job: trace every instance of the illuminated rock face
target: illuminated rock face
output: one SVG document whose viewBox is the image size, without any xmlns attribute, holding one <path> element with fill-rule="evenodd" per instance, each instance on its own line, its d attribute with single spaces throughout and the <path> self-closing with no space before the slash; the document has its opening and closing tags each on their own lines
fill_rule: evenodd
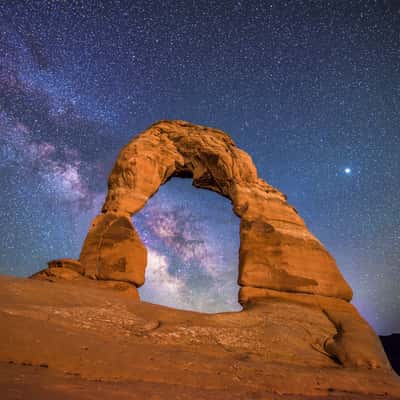
<svg viewBox="0 0 400 400">
<path fill-rule="evenodd" d="M 289 292 L 308 293 L 350 300 L 353 292 L 340 273 L 333 258 L 324 247 L 309 231 L 295 209 L 287 203 L 285 195 L 258 177 L 256 168 L 250 156 L 235 145 L 229 135 L 219 130 L 191 124 L 183 121 L 160 121 L 137 136 L 122 149 L 109 178 L 108 193 L 102 212 L 93 222 L 82 249 L 80 260 L 87 276 L 98 279 L 128 281 L 140 287 L 144 282 L 146 259 L 146 250 L 131 222 L 131 217 L 140 210 L 157 190 L 173 176 L 192 177 L 194 186 L 215 191 L 231 200 L 234 213 L 240 217 L 239 285 L 246 287 L 264 288 Z"/>
<path fill-rule="evenodd" d="M 324 359 L 323 366 L 339 365 L 351 368 L 391 368 L 376 334 L 350 303 L 353 292 L 340 273 L 335 261 L 320 242 L 311 234 L 294 208 L 287 203 L 285 195 L 258 177 L 256 169 L 249 155 L 237 147 L 227 134 L 218 130 L 179 121 L 160 121 L 137 136 L 122 149 L 109 178 L 108 193 L 101 213 L 94 219 L 82 248 L 79 262 L 68 259 L 57 260 L 50 263 L 49 268 L 34 275 L 36 279 L 86 281 L 90 284 L 98 283 L 127 294 L 132 299 L 140 300 L 136 288 L 144 284 L 147 259 L 147 251 L 131 221 L 131 217 L 141 209 L 160 186 L 173 176 L 192 177 L 194 186 L 215 191 L 231 200 L 234 213 L 241 218 L 239 260 L 239 301 L 245 309 L 234 317 L 230 314 L 218 314 L 224 322 L 236 318 L 252 327 L 245 334 L 254 333 L 245 340 L 232 339 L 227 342 L 248 343 L 254 354 L 264 345 L 263 355 L 273 352 L 280 361 L 307 365 L 317 357 Z M 253 336 L 257 326 L 260 336 Z M 255 315 L 260 318 L 255 324 Z"/>
</svg>

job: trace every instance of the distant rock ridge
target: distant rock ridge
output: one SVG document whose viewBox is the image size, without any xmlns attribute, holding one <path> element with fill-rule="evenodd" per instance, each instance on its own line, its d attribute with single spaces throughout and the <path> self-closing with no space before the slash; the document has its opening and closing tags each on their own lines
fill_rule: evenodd
<svg viewBox="0 0 400 400">
<path fill-rule="evenodd" d="M 372 329 L 349 302 L 352 297 L 352 290 L 341 274 L 334 259 L 307 227 L 295 208 L 288 204 L 285 195 L 261 179 L 251 158 L 246 152 L 237 147 L 228 134 L 219 130 L 182 121 L 159 121 L 133 138 L 120 152 L 108 181 L 108 193 L 101 212 L 93 221 L 83 245 L 78 265 L 66 260 L 36 275 L 42 279 L 72 268 L 79 276 L 101 281 L 123 282 L 135 289 L 144 284 L 147 259 L 147 250 L 131 222 L 132 216 L 142 209 L 150 197 L 172 177 L 192 177 L 194 187 L 212 190 L 231 200 L 234 213 L 240 218 L 239 276 L 239 302 L 243 305 L 245 314 L 254 304 L 270 310 L 271 318 L 276 307 L 287 306 L 288 313 L 286 318 L 316 324 L 320 329 L 318 334 L 307 338 L 313 351 L 321 351 L 347 368 L 391 368 L 378 338 Z M 294 336 L 303 335 L 301 328 L 290 333 Z M 74 279 L 79 277 L 65 271 L 64 276 Z"/>
<path fill-rule="evenodd" d="M 396 333 L 398 334 L 393 334 L 385 336 L 379 336 L 382 343 L 386 353 L 393 368 L 398 375 L 400 375 L 400 333 Z"/>
</svg>

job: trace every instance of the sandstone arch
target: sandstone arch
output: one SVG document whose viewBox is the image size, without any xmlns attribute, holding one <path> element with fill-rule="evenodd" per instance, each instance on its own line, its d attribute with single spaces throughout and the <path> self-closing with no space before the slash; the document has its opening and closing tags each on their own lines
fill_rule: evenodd
<svg viewBox="0 0 400 400">
<path fill-rule="evenodd" d="M 85 281 L 89 288 L 92 282 L 81 275 L 97 280 L 96 286 L 111 288 L 123 293 L 136 308 L 141 304 L 136 288 L 144 283 L 147 252 L 131 221 L 131 217 L 142 208 L 150 197 L 172 176 L 191 176 L 196 187 L 210 189 L 230 199 L 233 206 L 233 212 L 240 217 L 239 282 L 239 301 L 244 306 L 242 311 L 233 315 L 240 321 L 259 321 L 262 333 L 253 349 L 268 342 L 268 350 L 279 342 L 279 355 L 287 361 L 287 343 L 292 343 L 296 356 L 306 363 L 315 357 L 315 352 L 328 358 L 331 367 L 334 360 L 354 372 L 358 368 L 376 368 L 391 369 L 378 337 L 350 302 L 353 292 L 340 273 L 333 258 L 316 238 L 311 234 L 294 208 L 287 203 L 284 195 L 258 177 L 256 169 L 249 155 L 237 147 L 227 134 L 218 130 L 179 121 L 161 121 L 153 125 L 136 137 L 122 149 L 109 178 L 109 191 L 101 213 L 94 220 L 85 239 L 79 260 L 63 259 L 50 262 L 48 268 L 33 275 L 34 279 Z M 214 314 L 215 321 L 233 321 L 230 313 Z M 290 353 L 290 363 L 294 354 Z"/>
<path fill-rule="evenodd" d="M 340 273 L 333 258 L 324 247 L 309 231 L 295 209 L 287 203 L 285 195 L 260 178 L 250 156 L 244 151 L 237 147 L 229 135 L 219 130 L 191 124 L 183 121 L 159 121 L 137 136 L 121 150 L 108 181 L 108 194 L 101 213 L 94 219 L 83 246 L 80 257 L 85 275 L 97 279 L 124 281 L 130 282 L 139 287 L 144 283 L 146 260 L 146 250 L 131 222 L 131 217 L 141 209 L 160 186 L 173 176 L 191 176 L 195 187 L 212 190 L 231 200 L 234 213 L 240 218 L 239 283 L 241 290 L 240 301 L 245 302 L 248 298 L 249 289 L 253 288 L 258 296 L 261 289 L 289 292 L 308 293 L 337 298 L 350 301 L 353 292 Z"/>
</svg>

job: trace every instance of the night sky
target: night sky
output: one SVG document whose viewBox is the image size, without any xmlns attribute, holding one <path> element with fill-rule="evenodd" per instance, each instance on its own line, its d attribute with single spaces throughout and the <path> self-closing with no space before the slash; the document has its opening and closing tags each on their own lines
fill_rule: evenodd
<svg viewBox="0 0 400 400">
<path fill-rule="evenodd" d="M 63 257 L 77 258 L 90 222 L 104 200 L 108 175 L 121 147 L 152 123 L 161 119 L 181 119 L 227 131 L 237 144 L 252 156 L 261 177 L 287 194 L 289 202 L 296 207 L 313 233 L 326 245 L 355 292 L 354 304 L 380 334 L 400 332 L 400 21 L 400 3 L 394 0 L 248 1 L 4 1 L 0 1 L 0 238 L 0 273 L 27 276 L 45 267 L 48 260 Z M 212 312 L 237 309 L 237 256 L 239 241 L 239 219 L 233 215 L 229 201 L 212 192 L 192 188 L 190 180 L 176 178 L 165 184 L 133 220 L 149 250 L 147 281 L 141 292 L 143 299 L 176 307 Z"/>
</svg>

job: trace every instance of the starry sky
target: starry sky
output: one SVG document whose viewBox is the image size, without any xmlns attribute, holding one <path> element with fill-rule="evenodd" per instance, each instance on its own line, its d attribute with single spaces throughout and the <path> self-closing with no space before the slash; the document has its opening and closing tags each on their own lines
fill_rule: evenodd
<svg viewBox="0 0 400 400">
<path fill-rule="evenodd" d="M 354 303 L 380 335 L 400 331 L 400 9 L 399 0 L 224 1 L 111 1 L 94 0 L 0 1 L 0 273 L 27 276 L 44 267 L 49 259 L 78 256 L 89 225 L 104 200 L 107 178 L 120 148 L 139 132 L 159 119 L 180 119 L 221 129 L 229 133 L 238 145 L 252 155 L 261 177 L 284 192 L 305 220 L 311 231 L 322 241 L 336 259 L 343 274 L 355 291 Z M 175 178 L 162 188 L 132 220 L 149 250 L 149 264 L 141 296 L 146 300 L 175 307 L 212 312 L 237 309 L 237 256 L 239 241 L 239 219 L 232 213 L 229 201 L 212 192 L 192 188 L 190 180 Z"/>
</svg>

